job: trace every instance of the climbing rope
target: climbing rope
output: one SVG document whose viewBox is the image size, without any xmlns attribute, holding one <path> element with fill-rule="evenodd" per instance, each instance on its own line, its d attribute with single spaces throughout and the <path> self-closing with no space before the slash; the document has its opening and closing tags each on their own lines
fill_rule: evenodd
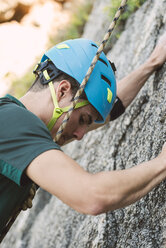
<svg viewBox="0 0 166 248">
<path fill-rule="evenodd" d="M 58 141 L 62 133 L 65 128 L 70 117 L 76 105 L 79 100 L 79 98 L 83 92 L 84 89 L 87 83 L 94 68 L 103 50 L 115 27 L 116 23 L 120 16 L 125 6 L 126 6 L 127 0 L 122 0 L 121 3 L 120 7 L 118 9 L 112 22 L 111 23 L 109 28 L 105 36 L 104 37 L 102 42 L 98 49 L 96 54 L 93 60 L 92 61 L 90 66 L 79 88 L 72 102 L 71 107 L 68 111 L 62 123 L 57 132 L 55 139 L 56 143 Z"/>
<path fill-rule="evenodd" d="M 81 84 L 75 96 L 71 107 L 68 111 L 56 135 L 56 136 L 55 140 L 58 141 L 62 133 L 65 128 L 68 121 L 71 115 L 71 114 L 75 107 L 79 99 L 79 98 L 83 91 L 86 85 L 95 66 L 105 46 L 115 27 L 116 23 L 120 16 L 122 11 L 126 5 L 127 1 L 128 0 L 122 0 L 121 3 L 120 7 L 118 9 L 112 22 L 111 23 L 109 28 L 105 36 L 104 37 L 102 42 L 98 49 L 96 54 L 88 70 L 86 75 Z M 21 210 L 25 210 L 32 207 L 32 201 L 35 195 L 36 189 L 36 188 L 35 184 L 32 184 L 32 186 L 30 190 L 28 199 L 24 202 L 22 206 L 16 209 L 3 230 L 0 235 L 0 244 L 4 238 L 12 225 L 21 211 Z"/>
</svg>

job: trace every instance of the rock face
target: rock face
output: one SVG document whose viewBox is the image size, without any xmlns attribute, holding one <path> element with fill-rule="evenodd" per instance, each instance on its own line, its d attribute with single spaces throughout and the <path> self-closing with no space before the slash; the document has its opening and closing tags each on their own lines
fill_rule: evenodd
<svg viewBox="0 0 166 248">
<path fill-rule="evenodd" d="M 96 0 L 94 3 L 92 11 L 87 23 L 84 28 L 83 38 L 86 38 L 91 39 L 96 42 L 101 42 L 107 30 L 108 30 L 109 20 L 108 14 L 106 14 L 106 7 L 109 6 L 110 2 L 110 0 L 103 0 L 105 1 Z"/>
<path fill-rule="evenodd" d="M 7 248 L 11 247 L 20 248 L 91 248 L 134 248 L 138 247 L 155 248 L 162 248 L 166 247 L 166 231 L 165 227 L 166 215 L 166 207 L 165 203 L 166 195 L 165 183 L 163 182 L 145 197 L 131 206 L 94 217 L 82 215 L 74 211 L 57 199 L 42 191 L 38 192 L 33 209 L 21 214 L 12 228 L 4 240 L 1 248 Z M 160 152 L 163 144 L 166 139 L 166 118 L 165 114 L 166 110 L 166 97 L 165 99 L 166 88 L 165 84 L 166 78 L 166 65 L 165 65 L 151 77 L 123 116 L 106 126 L 88 134 L 82 142 L 74 142 L 70 145 L 66 146 L 64 150 L 90 172 L 96 172 L 104 170 L 112 170 L 129 168 L 154 157 Z M 108 57 L 115 62 L 118 69 L 117 78 L 122 78 L 147 59 L 154 47 L 159 37 L 166 29 L 166 1 L 148 0 L 129 20 L 124 31 Z M 86 35 L 93 39 L 89 34 Z"/>
</svg>

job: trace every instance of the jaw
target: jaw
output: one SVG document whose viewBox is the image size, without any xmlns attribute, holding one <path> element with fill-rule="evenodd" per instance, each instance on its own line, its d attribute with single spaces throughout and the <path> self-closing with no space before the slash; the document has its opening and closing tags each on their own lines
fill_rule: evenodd
<svg viewBox="0 0 166 248">
<path fill-rule="evenodd" d="M 60 146 L 63 146 L 65 143 L 65 139 L 63 135 L 61 135 L 58 141 L 55 142 Z"/>
<path fill-rule="evenodd" d="M 66 145 L 67 144 L 74 140 L 73 136 L 70 136 L 64 133 L 63 135 L 63 132 L 58 141 L 55 142 L 60 146 Z"/>
</svg>

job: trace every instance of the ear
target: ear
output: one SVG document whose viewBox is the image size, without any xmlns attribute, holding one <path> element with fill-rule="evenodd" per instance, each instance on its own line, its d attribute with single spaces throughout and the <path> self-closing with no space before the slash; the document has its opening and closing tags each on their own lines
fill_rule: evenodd
<svg viewBox="0 0 166 248">
<path fill-rule="evenodd" d="M 67 80 L 62 80 L 62 81 L 58 83 L 58 85 L 56 89 L 56 93 L 57 99 L 58 101 L 64 97 L 71 95 L 71 85 L 69 81 Z"/>
</svg>

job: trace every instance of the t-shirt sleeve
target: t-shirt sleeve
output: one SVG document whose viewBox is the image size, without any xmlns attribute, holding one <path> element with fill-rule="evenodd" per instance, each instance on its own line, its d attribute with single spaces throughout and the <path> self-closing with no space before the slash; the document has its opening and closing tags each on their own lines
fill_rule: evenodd
<svg viewBox="0 0 166 248">
<path fill-rule="evenodd" d="M 42 153 L 49 150 L 54 149 L 61 150 L 59 146 L 53 141 L 50 133 L 45 124 L 36 116 L 29 111 L 15 104 L 11 103 L 0 107 L 0 173 L 6 177 L 13 181 L 19 185 L 25 185 L 28 181 L 28 177 L 24 174 L 25 170 L 30 163 L 38 156 Z"/>
</svg>

